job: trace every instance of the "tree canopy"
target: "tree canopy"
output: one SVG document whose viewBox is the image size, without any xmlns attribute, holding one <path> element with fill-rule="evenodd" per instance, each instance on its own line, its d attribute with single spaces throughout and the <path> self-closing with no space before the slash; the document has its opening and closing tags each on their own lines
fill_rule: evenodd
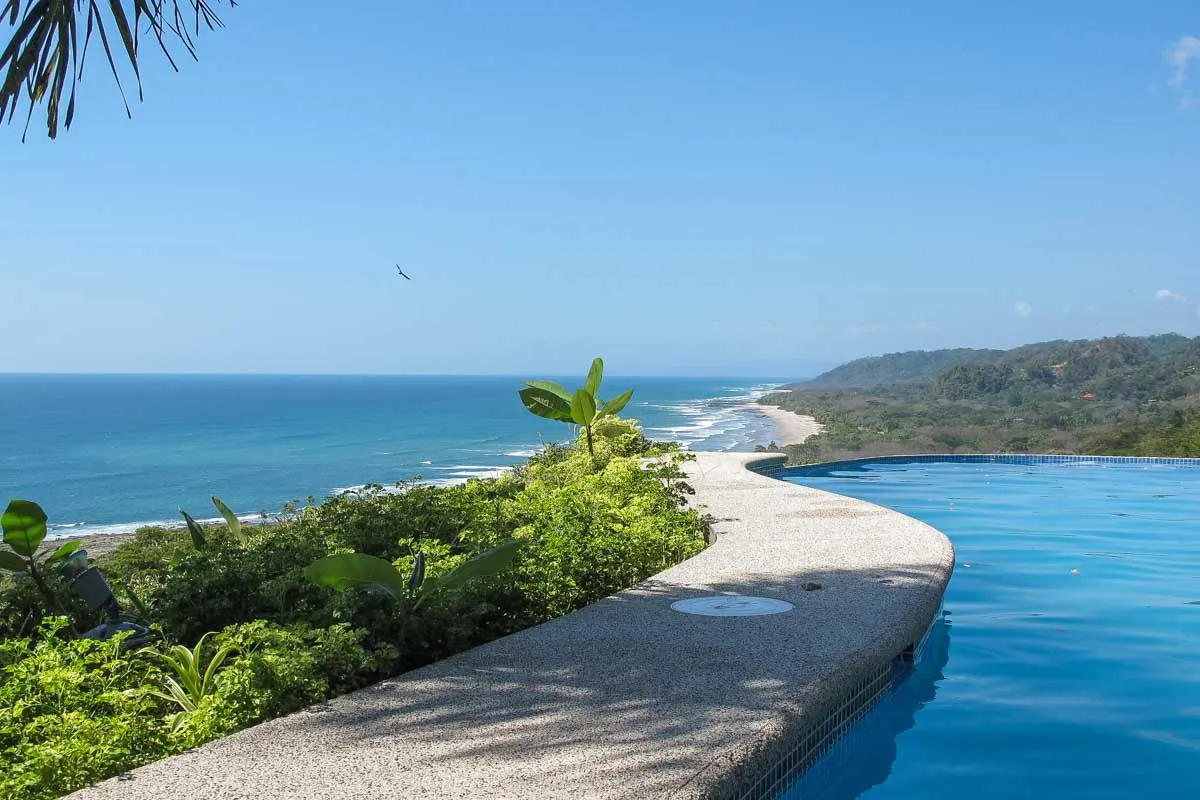
<svg viewBox="0 0 1200 800">
<path fill-rule="evenodd" d="M 959 350 L 902 353 L 853 361 L 783 393 L 767 396 L 763 402 L 814 416 L 825 428 L 822 433 L 803 443 L 785 448 L 794 460 L 809 461 L 930 452 L 1037 452 L 1200 457 L 1200 338 L 1169 334 L 1145 337 L 1116 336 L 1092 340 L 1040 342 L 1005 351 Z"/>
</svg>

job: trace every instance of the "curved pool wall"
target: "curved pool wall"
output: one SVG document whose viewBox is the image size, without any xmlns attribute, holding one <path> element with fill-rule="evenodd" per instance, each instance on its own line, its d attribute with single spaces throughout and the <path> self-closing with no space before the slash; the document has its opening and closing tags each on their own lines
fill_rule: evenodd
<svg viewBox="0 0 1200 800">
<path fill-rule="evenodd" d="M 1068 464 L 1157 465 L 1195 467 L 1200 466 L 1200 458 L 1149 457 L 1055 454 L 928 454 L 881 456 L 833 461 L 802 465 L 770 464 L 750 467 L 763 474 L 778 477 L 793 475 L 811 474 L 815 471 L 827 471 L 855 465 L 878 463 L 888 464 L 923 463 L 998 463 L 1024 465 L 1049 464 Z"/>
<path fill-rule="evenodd" d="M 697 503 L 711 515 L 715 541 L 700 554 L 634 587 L 560 618 L 285 718 L 273 720 L 79 792 L 75 797 L 133 800 L 189 795 L 226 798 L 373 798 L 389 796 L 535 798 L 677 798 L 688 800 L 769 797 L 791 781 L 892 686 L 935 619 L 955 560 L 949 540 L 931 526 L 882 506 L 765 477 L 783 466 L 784 457 L 705 452 L 687 467 Z M 751 617 L 696 616 L 671 610 L 673 602 L 712 594 L 768 597 L 794 605 L 788 613 Z"/>
</svg>

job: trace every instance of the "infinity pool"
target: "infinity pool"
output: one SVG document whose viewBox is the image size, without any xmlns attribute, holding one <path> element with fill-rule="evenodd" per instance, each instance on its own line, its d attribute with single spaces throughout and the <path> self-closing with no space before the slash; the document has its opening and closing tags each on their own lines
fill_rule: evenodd
<svg viewBox="0 0 1200 800">
<path fill-rule="evenodd" d="M 838 800 L 863 796 L 875 800 L 948 800 L 1072 798 L 1200 798 L 1200 467 L 1082 463 L 876 463 L 793 469 L 781 478 L 874 502 L 924 520 L 948 535 L 956 548 L 956 568 L 945 597 L 944 615 L 936 623 L 916 671 L 783 795 L 786 800 Z"/>
</svg>

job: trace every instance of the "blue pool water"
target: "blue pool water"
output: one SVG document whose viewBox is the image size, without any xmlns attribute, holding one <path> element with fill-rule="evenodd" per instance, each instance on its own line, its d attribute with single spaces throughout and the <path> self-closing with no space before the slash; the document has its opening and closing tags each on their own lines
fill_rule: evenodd
<svg viewBox="0 0 1200 800">
<path fill-rule="evenodd" d="M 951 537 L 956 550 L 956 568 L 945 597 L 945 615 L 936 623 L 918 669 L 783 796 L 788 800 L 840 800 L 862 796 L 874 800 L 977 800 L 981 798 L 1200 799 L 1200 468 L 1152 465 L 945 463 L 878 463 L 805 469 L 785 476 L 790 481 L 879 503 L 926 521 Z"/>
</svg>

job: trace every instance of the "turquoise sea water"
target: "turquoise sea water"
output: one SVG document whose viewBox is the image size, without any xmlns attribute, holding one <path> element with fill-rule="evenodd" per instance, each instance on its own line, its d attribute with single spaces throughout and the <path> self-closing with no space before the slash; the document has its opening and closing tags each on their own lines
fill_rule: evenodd
<svg viewBox="0 0 1200 800">
<path fill-rule="evenodd" d="M 180 506 L 200 517 L 215 515 L 208 497 L 216 493 L 240 515 L 275 510 L 291 499 L 327 494 L 367 483 L 389 483 L 414 477 L 443 484 L 491 474 L 530 455 L 541 442 L 567 439 L 568 427 L 531 416 L 516 395 L 521 380 L 512 377 L 182 376 L 0 376 L 0 501 L 21 497 L 36 500 L 48 510 L 54 535 L 126 531 L 150 522 L 177 521 Z M 641 419 L 651 437 L 680 441 L 693 449 L 749 449 L 774 437 L 770 421 L 747 407 L 750 400 L 778 381 L 748 379 L 608 378 L 604 382 L 612 394 L 633 386 L 636 392 L 624 415 Z M 566 385 L 580 385 L 579 378 L 566 378 Z"/>
<path fill-rule="evenodd" d="M 956 570 L 946 593 L 944 617 L 935 625 L 920 667 L 784 796 L 788 800 L 906 799 L 958 800 L 990 798 L 1189 799 L 1200 797 L 1200 468 L 1159 466 L 880 463 L 861 466 L 810 469 L 790 477 L 795 482 L 879 503 L 926 521 L 948 534 L 956 547 Z"/>
</svg>

